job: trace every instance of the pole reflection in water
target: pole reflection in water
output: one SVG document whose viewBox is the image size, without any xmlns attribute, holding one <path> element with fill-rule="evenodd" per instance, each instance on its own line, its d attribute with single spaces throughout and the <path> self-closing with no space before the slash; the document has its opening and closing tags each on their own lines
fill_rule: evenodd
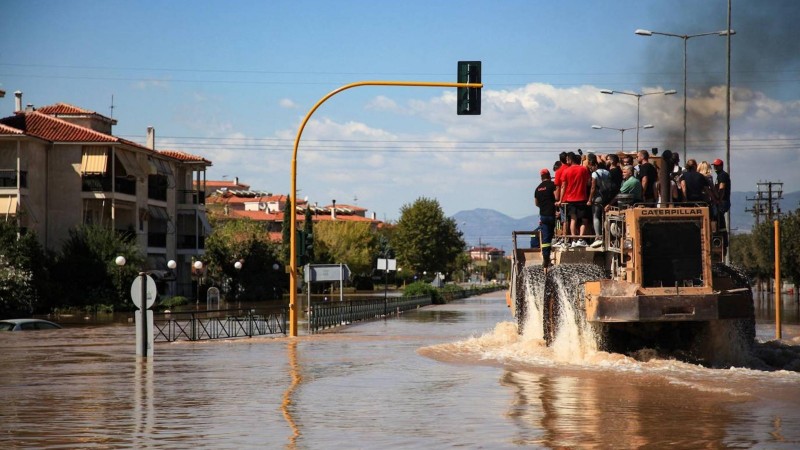
<svg viewBox="0 0 800 450">
<path fill-rule="evenodd" d="M 134 384 L 134 425 L 133 442 L 135 447 L 145 447 L 149 441 L 149 436 L 153 435 L 156 418 L 156 413 L 154 405 L 154 385 L 153 358 L 146 358 L 138 357 L 135 365 Z"/>
<path fill-rule="evenodd" d="M 292 414 L 293 395 L 303 380 L 297 360 L 297 339 L 291 339 L 288 343 L 287 351 L 289 367 L 291 379 L 291 383 L 283 395 L 281 409 L 284 417 L 292 431 L 292 436 L 289 437 L 289 441 L 288 448 L 296 448 L 297 439 L 301 436 L 300 430 Z"/>
</svg>

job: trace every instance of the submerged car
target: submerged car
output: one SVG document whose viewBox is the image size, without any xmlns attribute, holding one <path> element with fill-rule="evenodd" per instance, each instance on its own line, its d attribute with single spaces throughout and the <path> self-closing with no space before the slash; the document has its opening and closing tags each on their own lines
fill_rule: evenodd
<svg viewBox="0 0 800 450">
<path fill-rule="evenodd" d="M 10 319 L 8 320 L 0 320 L 0 331 L 15 331 L 38 330 L 49 330 L 62 328 L 59 324 L 41 319 Z"/>
</svg>

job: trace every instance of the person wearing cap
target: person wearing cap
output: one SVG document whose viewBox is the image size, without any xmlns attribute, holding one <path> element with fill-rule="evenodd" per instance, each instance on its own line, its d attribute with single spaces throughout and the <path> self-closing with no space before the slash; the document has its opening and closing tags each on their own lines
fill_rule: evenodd
<svg viewBox="0 0 800 450">
<path fill-rule="evenodd" d="M 537 187 L 534 195 L 535 205 L 540 209 L 540 217 L 541 249 L 544 267 L 550 266 L 550 256 L 553 236 L 556 220 L 556 204 L 555 192 L 556 188 L 548 169 L 545 168 L 540 170 L 541 183 Z"/>
<path fill-rule="evenodd" d="M 731 205 L 730 201 L 731 185 L 730 175 L 722 169 L 724 165 L 722 160 L 718 158 L 713 161 L 712 165 L 716 174 L 716 181 L 714 186 L 717 202 L 716 212 L 718 227 L 725 228 L 724 214 L 729 211 Z"/>
</svg>

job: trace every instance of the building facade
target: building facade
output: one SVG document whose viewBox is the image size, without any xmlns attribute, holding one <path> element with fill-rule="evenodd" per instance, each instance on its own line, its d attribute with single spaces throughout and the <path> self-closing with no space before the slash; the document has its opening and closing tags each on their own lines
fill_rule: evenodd
<svg viewBox="0 0 800 450">
<path fill-rule="evenodd" d="M 121 235 L 133 236 L 142 255 L 146 257 L 145 266 L 141 268 L 167 284 L 169 294 L 193 296 L 191 263 L 204 254 L 205 238 L 211 232 L 205 209 L 205 173 L 212 163 L 204 158 L 173 150 L 156 150 L 154 129 L 149 128 L 146 146 L 112 135 L 112 128 L 117 121 L 94 112 L 63 103 L 36 108 L 21 108 L 21 93 L 17 93 L 14 115 L 0 119 L 0 220 L 13 221 L 22 233 L 35 232 L 42 245 L 49 250 L 58 250 L 74 227 L 93 224 L 110 227 Z M 167 260 L 177 261 L 176 271 L 167 270 Z"/>
</svg>

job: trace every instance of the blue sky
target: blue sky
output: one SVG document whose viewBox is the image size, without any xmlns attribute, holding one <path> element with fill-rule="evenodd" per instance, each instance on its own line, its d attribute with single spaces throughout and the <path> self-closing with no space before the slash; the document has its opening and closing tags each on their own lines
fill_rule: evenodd
<svg viewBox="0 0 800 450">
<path fill-rule="evenodd" d="M 314 202 L 359 204 L 382 219 L 397 220 L 401 206 L 424 196 L 438 199 L 447 214 L 475 208 L 491 208 L 517 218 L 538 213 L 531 200 L 540 167 L 551 167 L 559 152 L 578 149 L 605 153 L 618 150 L 623 135 L 627 151 L 635 150 L 635 131 L 593 130 L 591 124 L 615 128 L 636 127 L 636 102 L 633 96 L 600 94 L 601 88 L 643 93 L 677 89 L 678 95 L 642 97 L 640 123 L 655 126 L 640 133 L 640 148 L 682 149 L 683 42 L 676 38 L 635 36 L 637 27 L 684 35 L 725 29 L 727 0 L 575 1 L 345 1 L 187 1 L 36 1 L 7 3 L 0 18 L 0 87 L 8 93 L 0 102 L 0 116 L 13 113 L 13 91 L 23 91 L 23 102 L 39 106 L 63 102 L 110 115 L 119 121 L 113 134 L 143 143 L 147 126 L 156 127 L 157 148 L 182 150 L 212 160 L 208 179 L 238 178 L 258 190 L 288 193 L 292 143 L 302 118 L 320 98 L 343 84 L 365 80 L 455 81 L 457 60 L 483 61 L 483 115 L 456 116 L 453 88 L 359 87 L 333 97 L 316 112 L 303 134 L 298 159 L 298 194 Z M 800 5 L 790 0 L 734 3 L 732 156 L 731 161 L 734 191 L 755 191 L 757 181 L 782 181 L 787 192 L 799 190 L 800 128 Z M 688 40 L 689 156 L 703 161 L 724 158 L 725 38 L 710 36 Z"/>
</svg>

